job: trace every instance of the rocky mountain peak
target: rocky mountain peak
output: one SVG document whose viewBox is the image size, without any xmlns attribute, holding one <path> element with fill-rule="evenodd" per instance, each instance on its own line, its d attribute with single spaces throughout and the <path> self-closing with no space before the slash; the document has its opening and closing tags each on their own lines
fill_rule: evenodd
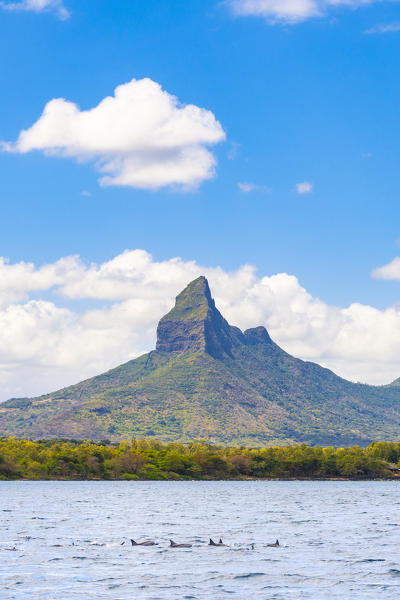
<svg viewBox="0 0 400 600">
<path fill-rule="evenodd" d="M 230 354 L 232 345 L 240 342 L 241 331 L 231 327 L 216 308 L 206 277 L 201 276 L 190 283 L 176 298 L 175 307 L 160 320 L 157 330 L 157 350 L 171 353 L 204 351 L 215 357 L 220 357 L 224 354 Z"/>
<path fill-rule="evenodd" d="M 197 318 L 205 317 L 208 311 L 215 309 L 215 304 L 212 298 L 208 282 L 204 276 L 200 276 L 188 284 L 184 290 L 176 297 L 176 302 L 174 307 L 162 320 L 166 319 L 175 321 L 190 320 Z"/>
</svg>

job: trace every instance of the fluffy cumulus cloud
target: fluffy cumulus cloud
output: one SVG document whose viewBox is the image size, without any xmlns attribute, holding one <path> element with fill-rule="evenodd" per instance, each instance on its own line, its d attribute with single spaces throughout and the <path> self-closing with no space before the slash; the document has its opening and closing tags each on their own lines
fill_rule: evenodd
<svg viewBox="0 0 400 600">
<path fill-rule="evenodd" d="M 65 7 L 62 0 L 21 0 L 18 2 L 8 2 L 4 1 L 0 2 L 0 7 L 6 10 L 15 11 L 28 11 L 38 13 L 47 12 L 51 12 L 59 17 L 60 19 L 64 20 L 68 19 L 70 15 L 68 10 Z"/>
<path fill-rule="evenodd" d="M 387 264 L 377 268 L 373 270 L 372 275 L 375 278 L 379 279 L 392 280 L 396 280 L 400 281 L 400 257 L 395 257 L 391 262 Z"/>
<path fill-rule="evenodd" d="M 338 7 L 343 7 L 356 8 L 377 2 L 381 2 L 383 0 L 227 0 L 226 2 L 237 16 L 251 16 L 263 18 L 270 22 L 283 22 L 287 24 L 293 24 L 305 21 L 315 17 L 320 17 L 328 14 L 329 10 Z"/>
<path fill-rule="evenodd" d="M 8 261 L 0 256 L 0 309 L 14 302 L 28 299 L 29 293 L 39 291 L 48 290 L 54 286 L 62 284 L 68 275 L 77 263 L 78 258 L 72 257 L 63 258 L 54 263 L 37 268 L 33 263 L 22 262 L 10 265 Z"/>
<path fill-rule="evenodd" d="M 296 184 L 295 188 L 296 188 L 297 193 L 302 194 L 300 195 L 311 193 L 313 190 L 313 184 L 307 181 L 303 181 Z"/>
<path fill-rule="evenodd" d="M 0 399 L 44 393 L 101 372 L 154 348 L 157 322 L 173 305 L 175 297 L 188 282 L 203 273 L 208 278 L 218 307 L 231 323 L 243 329 L 261 324 L 266 326 L 274 340 L 289 352 L 306 360 L 312 360 L 330 368 L 347 378 L 381 384 L 400 376 L 400 308 L 395 306 L 384 310 L 356 303 L 343 308 L 328 305 L 306 291 L 295 276 L 284 273 L 260 277 L 253 266 L 245 265 L 233 272 L 202 266 L 193 261 L 184 261 L 178 258 L 157 262 L 145 250 L 130 250 L 102 264 L 85 264 L 76 256 L 62 258 L 51 264 L 39 266 L 26 262 L 11 264 L 2 259 L 0 266 Z"/>
<path fill-rule="evenodd" d="M 75 104 L 62 98 L 54 99 L 47 103 L 39 120 L 28 129 L 21 132 L 15 143 L 2 143 L 4 151 L 26 153 L 37 150 L 49 155 L 73 158 L 79 161 L 94 161 L 98 170 L 103 174 L 99 182 L 103 185 L 130 186 L 143 189 L 157 189 L 164 186 L 180 186 L 191 189 L 214 175 L 216 160 L 209 147 L 225 139 L 225 133 L 211 111 L 192 105 L 181 105 L 176 97 L 163 90 L 159 84 L 146 78 L 141 80 L 133 80 L 116 88 L 113 96 L 107 97 L 91 110 L 82 110 Z"/>
</svg>

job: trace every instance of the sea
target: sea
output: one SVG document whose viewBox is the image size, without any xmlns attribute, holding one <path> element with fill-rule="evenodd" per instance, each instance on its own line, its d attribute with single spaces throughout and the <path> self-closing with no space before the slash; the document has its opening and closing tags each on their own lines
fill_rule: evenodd
<svg viewBox="0 0 400 600">
<path fill-rule="evenodd" d="M 398 600 L 400 596 L 400 483 L 395 481 L 380 482 L 338 481 L 147 482 L 132 481 L 103 482 L 11 482 L 1 481 L 0 489 L 0 598 L 6 600 L 118 600 L 208 600 L 228 598 L 246 600 L 257 598 L 268 600 Z M 154 540 L 155 546 L 131 546 L 131 541 Z M 178 543 L 191 543 L 192 548 L 169 548 L 171 539 Z M 218 541 L 221 537 L 226 546 L 209 546 L 209 538 Z M 280 547 L 270 547 L 277 539 Z"/>
</svg>

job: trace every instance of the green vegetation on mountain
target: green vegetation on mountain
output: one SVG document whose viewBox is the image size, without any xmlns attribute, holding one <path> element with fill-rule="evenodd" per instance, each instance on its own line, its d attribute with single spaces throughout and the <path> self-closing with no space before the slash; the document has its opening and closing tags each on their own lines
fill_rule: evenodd
<svg viewBox="0 0 400 600">
<path fill-rule="evenodd" d="M 357 444 L 365 446 L 375 440 L 397 441 L 400 437 L 400 385 L 396 382 L 387 386 L 373 386 L 351 383 L 316 364 L 296 359 L 285 352 L 273 342 L 263 326 L 243 331 L 229 325 L 216 308 L 205 277 L 194 280 L 177 298 L 175 307 L 158 323 L 156 350 L 82 383 L 36 398 L 13 399 L 0 405 L 0 435 L 23 437 L 34 439 L 65 438 L 120 441 L 129 438 L 152 438 L 167 442 L 189 442 L 195 440 L 227 445 L 266 446 L 301 443 L 340 446 Z"/>
<path fill-rule="evenodd" d="M 185 480 L 285 478 L 351 478 L 362 479 L 400 477 L 400 471 L 393 469 L 393 464 L 400 461 L 400 443 L 373 443 L 365 449 L 358 447 L 336 449 L 332 448 L 309 447 L 305 445 L 256 449 L 216 446 L 195 442 L 185 445 L 178 443 L 163 444 L 155 440 L 134 440 L 113 444 L 105 441 L 99 443 L 57 440 L 35 442 L 13 438 L 1 438 L 0 443 L 0 479 L 104 479 Z"/>
</svg>

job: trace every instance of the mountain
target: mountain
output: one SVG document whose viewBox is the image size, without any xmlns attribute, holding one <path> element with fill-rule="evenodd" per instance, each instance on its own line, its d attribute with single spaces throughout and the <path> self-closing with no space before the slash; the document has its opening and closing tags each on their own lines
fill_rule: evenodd
<svg viewBox="0 0 400 600">
<path fill-rule="evenodd" d="M 216 443 L 249 445 L 254 446 L 302 442 L 338 446 L 356 444 L 365 445 L 374 440 L 396 441 L 400 436 L 400 379 L 387 386 L 373 386 L 351 383 L 319 365 L 292 357 L 275 344 L 263 326 L 243 331 L 230 325 L 216 308 L 206 278 L 200 277 L 188 285 L 177 297 L 175 306 L 158 324 L 156 350 L 128 362 L 103 374 L 59 391 L 36 398 L 13 399 L 0 405 L 0 435 L 13 435 L 35 439 L 56 437 L 99 440 L 103 439 L 118 440 L 133 437 L 157 438 L 164 441 L 203 439 Z"/>
</svg>

